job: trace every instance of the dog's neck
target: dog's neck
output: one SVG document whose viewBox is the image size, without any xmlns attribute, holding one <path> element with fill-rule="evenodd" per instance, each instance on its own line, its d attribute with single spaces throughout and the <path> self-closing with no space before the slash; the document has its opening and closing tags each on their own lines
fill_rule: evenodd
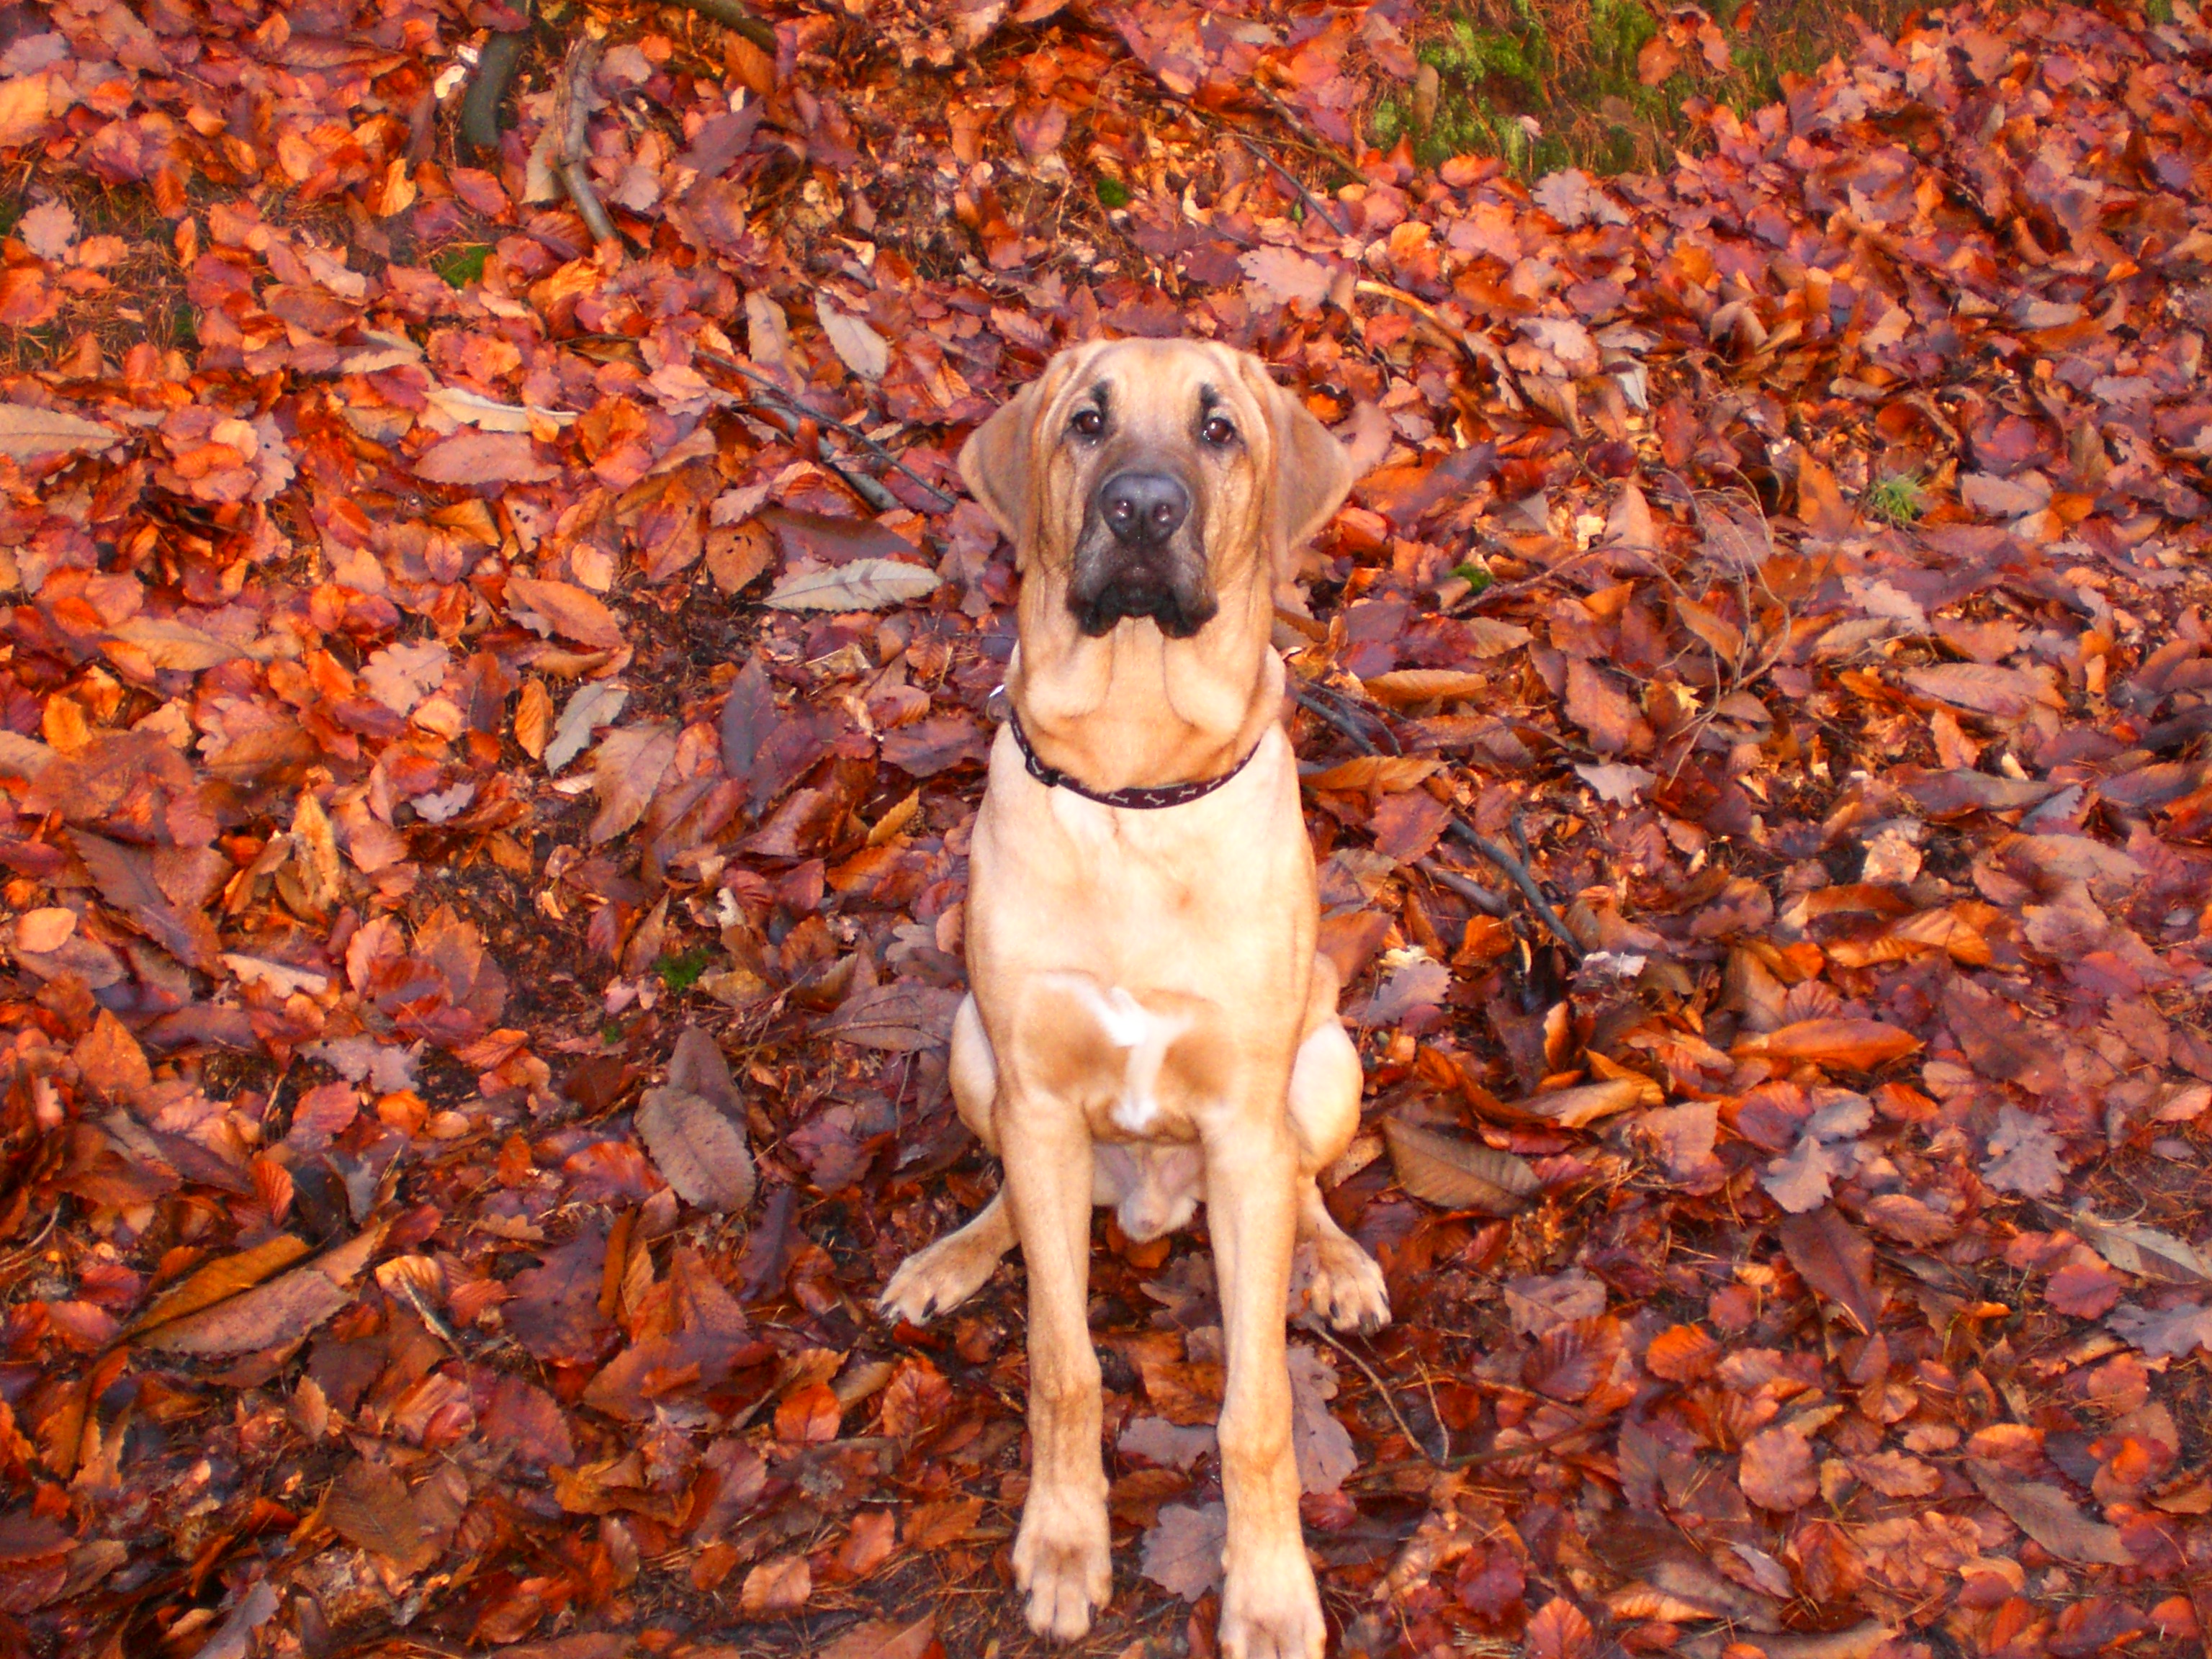
<svg viewBox="0 0 2212 1659">
<path fill-rule="evenodd" d="M 1170 639 L 1149 619 L 1123 619 L 1103 636 L 1085 636 L 1077 625 L 1056 583 L 1024 583 L 1018 611 L 1019 644 L 1006 682 L 1007 694 L 1031 747 L 1043 762 L 1097 792 L 1174 785 L 1215 778 L 1241 764 L 1280 715 L 1285 682 L 1282 661 L 1271 647 L 1272 596 L 1260 585 L 1252 592 L 1221 594 L 1221 611 L 1188 640 Z"/>
</svg>

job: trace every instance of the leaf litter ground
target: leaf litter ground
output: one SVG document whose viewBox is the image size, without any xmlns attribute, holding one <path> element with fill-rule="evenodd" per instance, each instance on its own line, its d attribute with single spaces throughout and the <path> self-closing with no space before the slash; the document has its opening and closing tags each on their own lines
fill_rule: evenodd
<svg viewBox="0 0 2212 1659">
<path fill-rule="evenodd" d="M 1753 116 L 1693 106 L 1700 139 L 1665 178 L 1514 179 L 1493 161 L 1352 154 L 1363 110 L 1414 82 L 1409 8 L 960 3 L 771 14 L 776 52 L 682 9 L 566 14 L 528 41 L 495 149 L 456 148 L 468 64 L 521 13 L 395 0 L 270 8 L 70 0 L 0 12 L 0 135 L 21 180 L 0 264 L 9 647 L 0 682 L 6 1042 L 0 1638 L 21 1653 L 689 1655 L 1028 1653 L 1006 1565 L 1024 1485 L 1018 1267 L 934 1330 L 884 1329 L 867 1307 L 896 1261 L 980 1205 L 994 1183 L 945 1093 L 968 837 L 1011 621 L 1012 568 L 951 465 L 963 432 L 1060 344 L 1101 331 L 1214 337 L 1258 351 L 1333 422 L 1373 405 L 1387 452 L 1280 598 L 1331 952 L 1368 1062 L 1368 1121 L 1329 1200 L 1387 1268 L 1397 1322 L 1373 1340 L 1293 1331 L 1304 1513 L 1341 1651 L 1818 1658 L 2200 1653 L 2212 1608 L 2207 830 L 2206 325 L 2212 322 L 2212 37 L 2193 9 L 1952 9 L 1836 62 Z M 1204 1238 L 1136 1247 L 1102 1222 L 1091 1311 L 1106 1379 L 1118 1595 L 1085 1652 L 1210 1653 L 1217 1608 L 1218 1319 Z M 1710 53 L 1711 20 L 1677 8 L 1664 40 Z M 564 172 L 617 233 L 593 246 Z"/>
</svg>

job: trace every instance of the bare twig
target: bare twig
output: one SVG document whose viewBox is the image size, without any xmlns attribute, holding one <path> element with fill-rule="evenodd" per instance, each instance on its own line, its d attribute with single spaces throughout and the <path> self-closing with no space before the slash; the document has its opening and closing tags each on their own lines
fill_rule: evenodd
<svg viewBox="0 0 2212 1659">
<path fill-rule="evenodd" d="M 492 33 L 482 49 L 475 72 L 463 101 L 460 116 L 460 135 L 464 143 L 478 153 L 496 149 L 500 136 L 498 111 L 532 38 L 527 23 L 515 32 Z"/>
<path fill-rule="evenodd" d="M 1532 909 L 1573 961 L 1580 963 L 1585 952 L 1545 895 L 1523 861 L 1495 842 L 1480 833 L 1455 813 L 1446 830 L 1503 872 L 1520 890 Z M 1352 724 L 1306 696 L 1307 683 L 1292 681 L 1301 703 L 1334 726 L 1369 755 L 1380 754 L 1380 749 Z M 1373 716 L 1388 732 L 1387 721 Z"/>
<path fill-rule="evenodd" d="M 1543 893 L 1523 862 L 1494 842 L 1479 833 L 1455 816 L 1447 826 L 1447 830 L 1499 869 L 1518 888 L 1532 908 L 1573 961 L 1580 963 L 1585 952 Z"/>
<path fill-rule="evenodd" d="M 1369 737 L 1359 722 L 1363 718 L 1372 720 L 1362 708 L 1323 684 L 1294 677 L 1290 679 L 1293 696 L 1304 708 L 1361 746 L 1368 754 L 1381 752 L 1378 747 Z M 1399 752 L 1396 738 L 1386 726 L 1376 722 L 1394 754 Z"/>
<path fill-rule="evenodd" d="M 1393 285 L 1365 278 L 1354 284 L 1354 293 L 1384 299 L 1411 312 L 1450 344 L 1455 345 L 1475 366 L 1489 368 L 1508 407 L 1518 413 L 1527 405 L 1516 378 L 1498 345 L 1475 332 L 1456 327 L 1425 301 Z"/>
<path fill-rule="evenodd" d="M 1424 858 L 1417 861 L 1417 866 L 1436 882 L 1463 897 L 1485 914 L 1495 917 L 1504 916 L 1510 906 L 1504 896 L 1443 866 L 1431 858 Z"/>
<path fill-rule="evenodd" d="M 1372 1365 L 1316 1321 L 1309 1321 L 1306 1326 L 1358 1368 L 1375 1389 L 1409 1443 L 1428 1458 L 1432 1466 L 1440 1469 L 1449 1468 L 1450 1455 L 1448 1437 L 1442 1455 L 1431 1455 L 1401 1412 L 1391 1391 Z"/>
<path fill-rule="evenodd" d="M 588 33 L 576 40 L 563 64 L 556 88 L 556 107 L 560 112 L 562 141 L 556 172 L 596 245 L 617 240 L 617 231 L 592 184 L 586 167 L 590 105 L 586 92 L 604 51 L 604 42 Z"/>
<path fill-rule="evenodd" d="M 1318 198 L 1297 178 L 1263 148 L 1239 131 L 1233 135 L 1243 147 L 1292 188 L 1310 209 L 1339 236 L 1349 236 L 1351 233 L 1338 219 L 1322 199 Z"/>
<path fill-rule="evenodd" d="M 816 410 L 781 390 L 773 380 L 733 358 L 714 352 L 700 349 L 694 354 L 695 360 L 740 376 L 759 389 L 755 399 L 788 415 L 799 416 L 835 430 L 882 464 L 892 467 L 937 501 L 939 511 L 950 511 L 957 501 L 921 477 L 881 444 L 847 422 Z"/>
</svg>

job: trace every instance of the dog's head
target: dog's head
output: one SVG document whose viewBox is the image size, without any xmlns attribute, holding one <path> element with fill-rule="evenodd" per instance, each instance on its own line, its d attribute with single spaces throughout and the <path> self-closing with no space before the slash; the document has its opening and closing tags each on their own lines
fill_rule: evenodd
<svg viewBox="0 0 2212 1659">
<path fill-rule="evenodd" d="M 1103 636 L 1126 618 L 1148 619 L 1173 639 L 1193 636 L 1218 612 L 1222 592 L 1287 573 L 1290 552 L 1336 512 L 1357 475 L 1348 453 L 1295 398 L 1274 384 L 1257 358 L 1213 343 L 1127 339 L 1068 349 L 972 435 L 959 457 L 964 482 L 1015 544 L 1024 577 L 1064 585 L 1066 604 L 1084 634 Z"/>
</svg>

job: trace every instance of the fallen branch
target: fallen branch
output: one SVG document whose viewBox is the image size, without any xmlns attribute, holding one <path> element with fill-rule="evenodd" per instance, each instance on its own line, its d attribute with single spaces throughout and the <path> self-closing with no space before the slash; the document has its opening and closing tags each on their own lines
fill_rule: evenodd
<svg viewBox="0 0 2212 1659">
<path fill-rule="evenodd" d="M 779 46 L 773 27 L 736 0 L 672 0 L 676 3 L 736 33 L 773 58 Z"/>
<path fill-rule="evenodd" d="M 1300 179 L 1263 148 L 1240 132 L 1232 133 L 1242 146 L 1291 187 L 1312 210 L 1340 237 L 1348 237 L 1351 234 L 1321 198 L 1317 198 Z"/>
<path fill-rule="evenodd" d="M 1436 882 L 1463 897 L 1482 912 L 1493 917 L 1504 917 L 1510 906 L 1503 895 L 1444 866 L 1429 857 L 1417 860 L 1417 866 Z"/>
<path fill-rule="evenodd" d="M 617 228 L 596 193 L 587 172 L 589 102 L 586 94 L 604 51 L 604 42 L 588 34 L 576 40 L 564 62 L 556 91 L 556 104 L 562 140 L 556 171 L 595 245 L 617 240 Z"/>
<path fill-rule="evenodd" d="M 1582 962 L 1584 950 L 1545 895 L 1523 861 L 1495 842 L 1480 833 L 1455 813 L 1445 829 L 1505 874 L 1522 895 L 1535 915 L 1574 962 Z M 1340 717 L 1308 696 L 1308 683 L 1293 680 L 1293 690 L 1300 703 L 1334 726 L 1368 755 L 1379 755 L 1382 750 L 1347 720 Z M 1370 715 L 1392 739 L 1394 752 L 1402 752 L 1381 715 Z"/>
<path fill-rule="evenodd" d="M 939 511 L 951 511 L 958 502 L 919 475 L 874 439 L 843 420 L 818 411 L 782 391 L 774 381 L 736 359 L 712 351 L 700 350 L 694 353 L 695 361 L 739 375 L 759 389 L 751 400 L 767 404 L 787 415 L 796 416 L 835 430 L 882 464 L 892 467 L 937 501 Z"/>
<path fill-rule="evenodd" d="M 532 33 L 526 25 L 514 32 L 492 33 L 482 49 L 475 72 L 464 98 L 460 116 L 461 141 L 477 153 L 495 149 L 501 135 L 497 113 L 530 41 Z"/>
<path fill-rule="evenodd" d="M 1409 1443 L 1423 1454 L 1431 1466 L 1441 1470 L 1452 1467 L 1449 1429 L 1439 1418 L 1438 1425 L 1444 1449 L 1439 1455 L 1431 1455 L 1401 1412 L 1394 1395 L 1373 1366 L 1316 1321 L 1302 1322 L 1359 1369 L 1381 1396 L 1388 1410 Z"/>
<path fill-rule="evenodd" d="M 1517 413 L 1527 408 L 1526 398 L 1500 349 L 1484 337 L 1455 326 L 1428 303 L 1395 286 L 1370 279 L 1361 279 L 1354 284 L 1354 293 L 1384 299 L 1407 310 L 1437 332 L 1447 343 L 1457 346 L 1474 366 L 1489 368 L 1509 408 Z"/>
</svg>

